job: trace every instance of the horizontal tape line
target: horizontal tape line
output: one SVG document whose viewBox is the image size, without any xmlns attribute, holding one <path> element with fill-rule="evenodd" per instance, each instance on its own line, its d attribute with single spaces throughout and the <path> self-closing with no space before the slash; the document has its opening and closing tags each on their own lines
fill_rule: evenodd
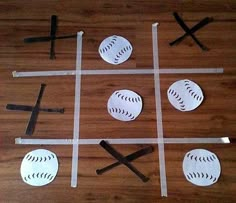
<svg viewBox="0 0 236 203">
<path fill-rule="evenodd" d="M 222 144 L 226 144 L 230 143 L 229 137 L 221 137 L 217 138 L 165 138 L 161 139 L 155 138 L 137 138 L 119 139 L 28 139 L 16 138 L 15 140 L 15 144 L 30 145 L 71 145 L 75 144 L 84 145 L 94 145 L 98 144 L 103 140 L 107 141 L 111 144 L 156 144 L 160 143 L 171 144 L 184 144 L 195 143 L 204 144 L 211 143 Z"/>
<path fill-rule="evenodd" d="M 78 71 L 74 70 L 51 71 L 39 71 L 25 72 L 21 72 L 13 71 L 12 73 L 13 77 L 31 77 L 50 76 L 66 76 L 75 75 L 77 71 L 77 73 L 83 75 L 109 75 L 130 74 L 154 74 L 155 70 L 156 71 L 158 70 L 150 69 L 118 69 L 114 70 L 82 70 Z M 180 69 L 176 68 L 163 68 L 158 71 L 161 74 L 206 74 L 210 73 L 215 74 L 224 72 L 224 68 L 184 68 Z"/>
</svg>

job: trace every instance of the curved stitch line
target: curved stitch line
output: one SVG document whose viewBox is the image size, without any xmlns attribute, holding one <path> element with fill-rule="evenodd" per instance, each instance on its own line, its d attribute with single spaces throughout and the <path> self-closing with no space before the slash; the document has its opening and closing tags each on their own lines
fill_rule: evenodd
<svg viewBox="0 0 236 203">
<path fill-rule="evenodd" d="M 50 173 L 47 178 L 48 180 L 51 175 Z"/>
<path fill-rule="evenodd" d="M 29 178 L 30 181 L 32 177 L 34 179 L 39 178 L 50 179 L 51 180 L 54 176 L 52 174 L 48 173 L 43 174 L 45 173 L 43 172 L 44 173 L 39 173 L 39 171 L 36 175 L 36 173 L 29 174 L 29 175 L 24 177 L 25 181 L 27 182 Z M 28 176 L 28 179 L 27 178 Z"/>
<path fill-rule="evenodd" d="M 102 54 L 106 52 L 111 49 L 114 44 L 115 46 L 115 42 L 117 39 L 116 40 L 117 36 L 112 36 L 112 37 L 111 41 L 105 46 L 106 47 L 100 48 L 100 53 Z"/>
<path fill-rule="evenodd" d="M 193 177 L 193 176 L 190 172 L 189 174 L 191 177 L 192 179 Z"/>
<path fill-rule="evenodd" d="M 116 58 L 113 60 L 118 61 L 122 55 L 126 53 L 125 52 L 129 51 L 129 49 L 127 49 L 128 46 L 125 47 L 121 49 L 121 50 L 118 52 L 119 55 L 116 55 Z M 123 53 L 122 53 L 122 50 L 123 50 Z M 130 50 L 132 49 L 130 48 Z M 129 45 L 130 46 L 130 45 Z M 118 58 L 118 59 L 117 59 Z"/>
<path fill-rule="evenodd" d="M 112 107 L 113 111 L 113 113 L 117 113 L 122 114 L 128 117 L 132 120 L 136 117 L 131 113 L 128 113 L 130 112 L 123 110 L 125 109 L 115 108 L 115 111 Z"/>
<path fill-rule="evenodd" d="M 196 95 L 198 94 L 194 92 L 189 85 L 191 84 L 187 83 L 189 81 L 183 81 L 185 82 L 185 86 L 187 86 L 186 89 L 188 90 L 192 97 L 195 97 L 193 98 L 199 101 L 201 101 L 202 97 L 201 97 L 198 95 Z M 199 97 L 200 97 L 200 99 L 198 99 Z M 189 91 L 189 89 L 190 89 L 190 90 Z M 197 98 L 196 98 L 196 97 L 197 97 Z"/>
<path fill-rule="evenodd" d="M 175 98 L 178 102 L 180 107 L 180 110 L 183 110 L 184 112 L 185 108 L 184 101 L 183 100 L 178 93 L 174 90 L 170 89 L 171 91 L 171 93 L 170 94 L 175 97 Z"/>
</svg>

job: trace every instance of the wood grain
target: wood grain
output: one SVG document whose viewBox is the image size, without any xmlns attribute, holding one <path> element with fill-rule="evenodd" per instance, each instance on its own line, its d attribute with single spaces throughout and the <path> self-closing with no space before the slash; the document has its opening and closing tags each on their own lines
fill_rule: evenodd
<svg viewBox="0 0 236 203">
<path fill-rule="evenodd" d="M 151 24 L 159 21 L 159 57 L 160 67 L 191 68 L 224 67 L 224 74 L 170 75 L 161 75 L 161 87 L 164 136 L 172 138 L 177 137 L 215 137 L 228 136 L 236 139 L 236 68 L 236 4 L 235 0 L 189 1 L 152 1 L 132 0 L 108 1 L 104 0 L 90 1 L 54 1 L 23 1 L 0 1 L 0 182 L 0 202 L 137 202 L 235 202 L 236 176 L 236 158 L 235 144 L 222 145 L 204 144 L 165 145 L 168 192 L 168 198 L 160 197 L 160 183 L 157 145 L 153 145 L 155 151 L 151 154 L 134 161 L 133 165 L 150 178 L 149 182 L 143 183 L 123 165 L 100 176 L 96 176 L 96 170 L 114 162 L 114 159 L 99 146 L 81 146 L 79 150 L 80 157 L 79 162 L 78 188 L 70 188 L 72 146 L 31 146 L 15 145 L 13 140 L 17 137 L 27 138 L 24 133 L 31 112 L 12 112 L 5 109 L 7 103 L 34 105 L 41 82 L 47 84 L 40 107 L 65 108 L 65 114 L 50 114 L 40 111 L 33 138 L 72 138 L 73 132 L 74 90 L 74 76 L 29 78 L 12 78 L 11 71 L 62 70 L 75 70 L 76 39 L 55 40 L 56 60 L 49 60 L 50 43 L 23 44 L 23 39 L 27 37 L 50 35 L 50 15 L 58 15 L 58 28 L 57 35 L 73 34 L 82 29 L 85 33 L 83 39 L 82 69 L 152 68 L 152 49 Z M 156 123 L 153 75 L 116 75 L 111 76 L 82 76 L 80 138 L 156 138 Z M 217 154 L 221 161 L 222 173 L 218 182 L 210 187 L 197 187 L 186 181 L 182 171 L 182 161 L 186 152 L 196 148 L 204 148 Z M 43 148 L 54 151 L 58 156 L 60 164 L 58 176 L 51 184 L 38 188 L 27 185 L 21 180 L 20 167 L 22 159 L 26 153 L 37 148 Z M 136 121 L 127 123 L 116 121 L 107 112 L 105 103 L 114 90 L 126 88 L 136 91 L 143 97 L 144 103 L 143 111 Z M 169 103 L 166 93 L 169 86 L 177 80 L 186 78 L 195 81 L 202 87 L 205 97 L 203 104 L 196 111 L 183 113 L 176 110 Z M 113 34 L 125 36 L 132 43 L 134 50 L 130 60 L 118 66 L 109 65 L 101 59 L 97 51 L 100 43 L 104 38 Z M 203 53 L 189 36 L 177 46 L 170 47 L 169 43 L 184 33 L 171 14 L 176 10 L 190 28 L 205 17 L 213 17 L 214 21 L 195 33 L 198 39 L 211 50 Z M 116 149 L 125 156 L 147 145 L 114 145 Z"/>
</svg>

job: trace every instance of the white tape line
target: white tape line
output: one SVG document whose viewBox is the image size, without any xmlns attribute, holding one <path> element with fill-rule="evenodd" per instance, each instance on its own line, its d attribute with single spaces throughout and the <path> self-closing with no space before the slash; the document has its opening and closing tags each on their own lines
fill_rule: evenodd
<svg viewBox="0 0 236 203">
<path fill-rule="evenodd" d="M 80 74 L 76 74 L 75 85 L 75 95 L 74 114 L 74 124 L 73 135 L 73 139 L 79 139 L 79 135 L 80 119 L 80 102 L 81 82 L 81 76 Z M 78 164 L 78 151 L 79 153 L 78 143 L 73 143 L 72 161 L 71 180 L 71 187 L 76 187 L 77 185 Z M 81 65 L 82 45 L 82 37 L 83 33 L 82 31 L 77 33 L 77 45 L 76 64 L 76 71 L 80 71 L 81 69 Z"/>
<path fill-rule="evenodd" d="M 157 128 L 157 135 L 160 140 L 158 144 L 159 160 L 160 176 L 161 190 L 161 196 L 166 196 L 167 198 L 167 184 L 166 177 L 165 160 L 165 156 L 163 140 L 163 133 L 162 114 L 161 100 L 160 87 L 160 82 L 159 69 L 158 42 L 157 29 L 158 23 L 156 23 L 152 25 L 152 32 L 153 52 L 153 59 L 154 73 L 155 93 L 156 112 Z"/>
<path fill-rule="evenodd" d="M 223 73 L 224 69 L 222 68 L 178 68 L 162 68 L 164 69 L 159 69 L 159 73 L 162 74 L 212 74 Z M 154 74 L 154 70 L 152 69 L 117 69 L 115 70 L 81 70 L 79 73 L 82 75 L 109 75 L 128 74 Z M 25 72 L 21 72 L 13 71 L 12 73 L 13 77 L 33 77 L 54 76 L 66 76 L 73 75 L 77 74 L 75 70 L 65 70 L 63 71 L 41 71 Z"/>
<path fill-rule="evenodd" d="M 157 138 L 138 138 L 118 139 L 28 139 L 16 138 L 15 140 L 15 144 L 30 145 L 70 145 L 74 144 L 85 145 L 95 145 L 99 144 L 102 140 L 105 140 L 111 144 L 157 144 L 163 142 L 161 143 L 170 144 L 197 144 L 195 143 L 202 144 L 229 144 L 230 142 L 229 137 L 221 137 L 219 138 L 165 138 L 161 139 Z"/>
</svg>

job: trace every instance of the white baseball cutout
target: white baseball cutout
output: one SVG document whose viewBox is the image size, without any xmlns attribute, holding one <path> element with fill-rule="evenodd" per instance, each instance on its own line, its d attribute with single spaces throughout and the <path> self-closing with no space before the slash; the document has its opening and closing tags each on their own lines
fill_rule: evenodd
<svg viewBox="0 0 236 203">
<path fill-rule="evenodd" d="M 21 174 L 22 180 L 26 183 L 33 186 L 41 186 L 46 185 L 53 181 L 58 171 L 58 160 L 56 154 L 48 150 L 42 149 L 38 149 L 30 152 L 26 154 L 22 161 L 20 170 Z"/>
<path fill-rule="evenodd" d="M 213 184 L 217 181 L 219 177 L 221 172 L 221 168 L 219 160 L 215 154 L 207 150 L 201 149 L 195 149 L 193 150 L 188 152 L 185 156 L 183 162 L 183 171 L 185 176 L 188 181 L 196 185 L 201 186 L 208 186 Z"/>
<path fill-rule="evenodd" d="M 186 79 L 182 80 L 177 81 L 170 86 L 167 92 L 167 95 L 170 103 L 177 109 L 181 111 L 190 111 L 196 109 L 202 102 L 204 98 L 203 93 L 201 89 L 197 84 L 190 80 Z"/>
<path fill-rule="evenodd" d="M 142 98 L 136 93 L 130 90 L 117 90 L 112 94 L 108 100 L 107 105 L 107 109 L 110 115 L 114 118 L 121 121 L 131 121 L 137 118 L 141 112 L 142 110 L 143 103 L 142 102 Z"/>
<path fill-rule="evenodd" d="M 116 65 L 120 64 L 126 61 L 130 56 L 132 52 L 132 46 L 128 40 L 121 36 L 118 36 L 115 35 L 108 37 L 102 41 L 99 47 L 99 52 L 102 59 L 111 64 Z"/>
</svg>

